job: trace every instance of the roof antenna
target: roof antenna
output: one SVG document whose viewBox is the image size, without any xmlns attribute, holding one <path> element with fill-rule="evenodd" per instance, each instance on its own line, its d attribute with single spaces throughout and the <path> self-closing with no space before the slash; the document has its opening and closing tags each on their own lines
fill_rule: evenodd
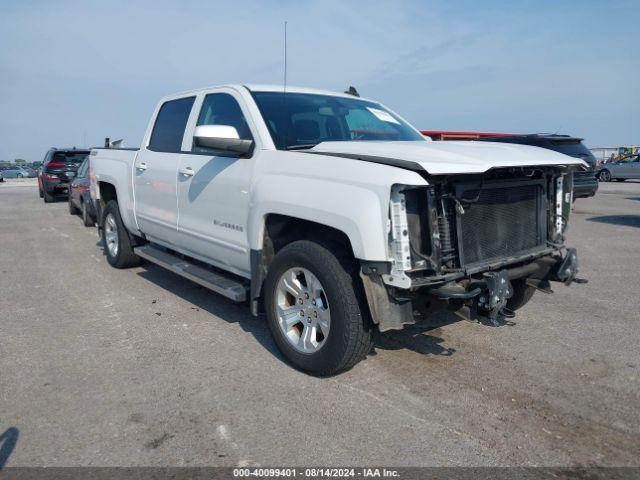
<svg viewBox="0 0 640 480">
<path fill-rule="evenodd" d="M 284 84 L 283 82 L 284 93 L 286 93 L 287 77 L 287 21 L 285 21 L 284 24 Z"/>
<path fill-rule="evenodd" d="M 286 97 L 287 75 L 287 20 L 284 23 L 284 75 L 283 87 L 282 106 L 283 117 L 284 123 L 284 136 L 282 148 L 287 148 L 289 139 L 289 122 L 286 117 Z"/>
</svg>

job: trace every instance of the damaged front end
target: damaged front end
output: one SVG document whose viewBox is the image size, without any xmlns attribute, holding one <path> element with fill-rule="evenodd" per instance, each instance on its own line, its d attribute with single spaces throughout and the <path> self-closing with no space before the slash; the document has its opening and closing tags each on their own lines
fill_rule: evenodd
<svg viewBox="0 0 640 480">
<path fill-rule="evenodd" d="M 415 312 L 426 312 L 433 304 L 444 303 L 459 316 L 469 319 L 487 318 L 494 323 L 503 317 L 512 317 L 521 304 L 522 292 L 528 288 L 551 292 L 551 282 L 561 282 L 567 285 L 577 281 L 578 263 L 575 249 L 566 248 L 564 244 L 572 200 L 572 171 L 570 167 L 556 167 L 506 168 L 491 170 L 482 175 L 452 175 L 428 178 L 429 187 L 393 186 L 390 199 L 389 248 L 392 262 L 363 262 L 361 273 L 372 316 L 381 331 L 402 328 L 404 324 L 413 323 Z"/>
</svg>

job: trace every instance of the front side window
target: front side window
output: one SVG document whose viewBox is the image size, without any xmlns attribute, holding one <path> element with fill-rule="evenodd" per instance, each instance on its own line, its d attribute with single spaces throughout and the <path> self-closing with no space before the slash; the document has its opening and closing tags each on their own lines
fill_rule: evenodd
<svg viewBox="0 0 640 480">
<path fill-rule="evenodd" d="M 198 120 L 197 125 L 222 125 L 234 127 L 238 133 L 239 139 L 246 140 L 252 140 L 251 132 L 239 104 L 232 95 L 225 93 L 214 93 L 205 96 Z M 193 151 L 209 151 L 204 147 L 194 146 Z"/>
<path fill-rule="evenodd" d="M 180 152 L 185 129 L 195 98 L 196 97 L 189 97 L 165 102 L 161 107 L 156 119 L 149 144 L 149 149 L 154 151 L 167 152 Z"/>
<path fill-rule="evenodd" d="M 295 149 L 310 148 L 321 142 L 330 141 L 425 141 L 424 137 L 395 115 L 377 103 L 355 98 L 340 97 L 328 95 L 273 92 L 254 92 L 253 96 L 266 123 L 277 149 Z"/>
</svg>

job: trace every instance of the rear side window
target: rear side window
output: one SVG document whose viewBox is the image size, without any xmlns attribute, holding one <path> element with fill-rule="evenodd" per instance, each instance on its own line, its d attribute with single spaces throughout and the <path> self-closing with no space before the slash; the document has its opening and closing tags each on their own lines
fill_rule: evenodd
<svg viewBox="0 0 640 480">
<path fill-rule="evenodd" d="M 588 149 L 582 142 L 578 141 L 551 141 L 552 149 L 566 155 L 577 157 L 587 157 L 592 155 Z"/>
<path fill-rule="evenodd" d="M 150 150 L 166 152 L 180 152 L 186 125 L 195 99 L 195 97 L 188 97 L 166 102 L 162 106 L 157 116 L 151 136 L 149 147 Z"/>
</svg>

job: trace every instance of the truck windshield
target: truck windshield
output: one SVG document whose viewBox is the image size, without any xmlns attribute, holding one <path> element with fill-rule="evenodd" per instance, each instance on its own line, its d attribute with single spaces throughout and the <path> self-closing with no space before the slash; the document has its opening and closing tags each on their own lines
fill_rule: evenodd
<svg viewBox="0 0 640 480">
<path fill-rule="evenodd" d="M 269 92 L 252 92 L 277 149 L 286 150 L 310 148 L 323 141 L 425 141 L 424 137 L 395 115 L 377 103 L 358 99 L 316 94 Z"/>
</svg>

